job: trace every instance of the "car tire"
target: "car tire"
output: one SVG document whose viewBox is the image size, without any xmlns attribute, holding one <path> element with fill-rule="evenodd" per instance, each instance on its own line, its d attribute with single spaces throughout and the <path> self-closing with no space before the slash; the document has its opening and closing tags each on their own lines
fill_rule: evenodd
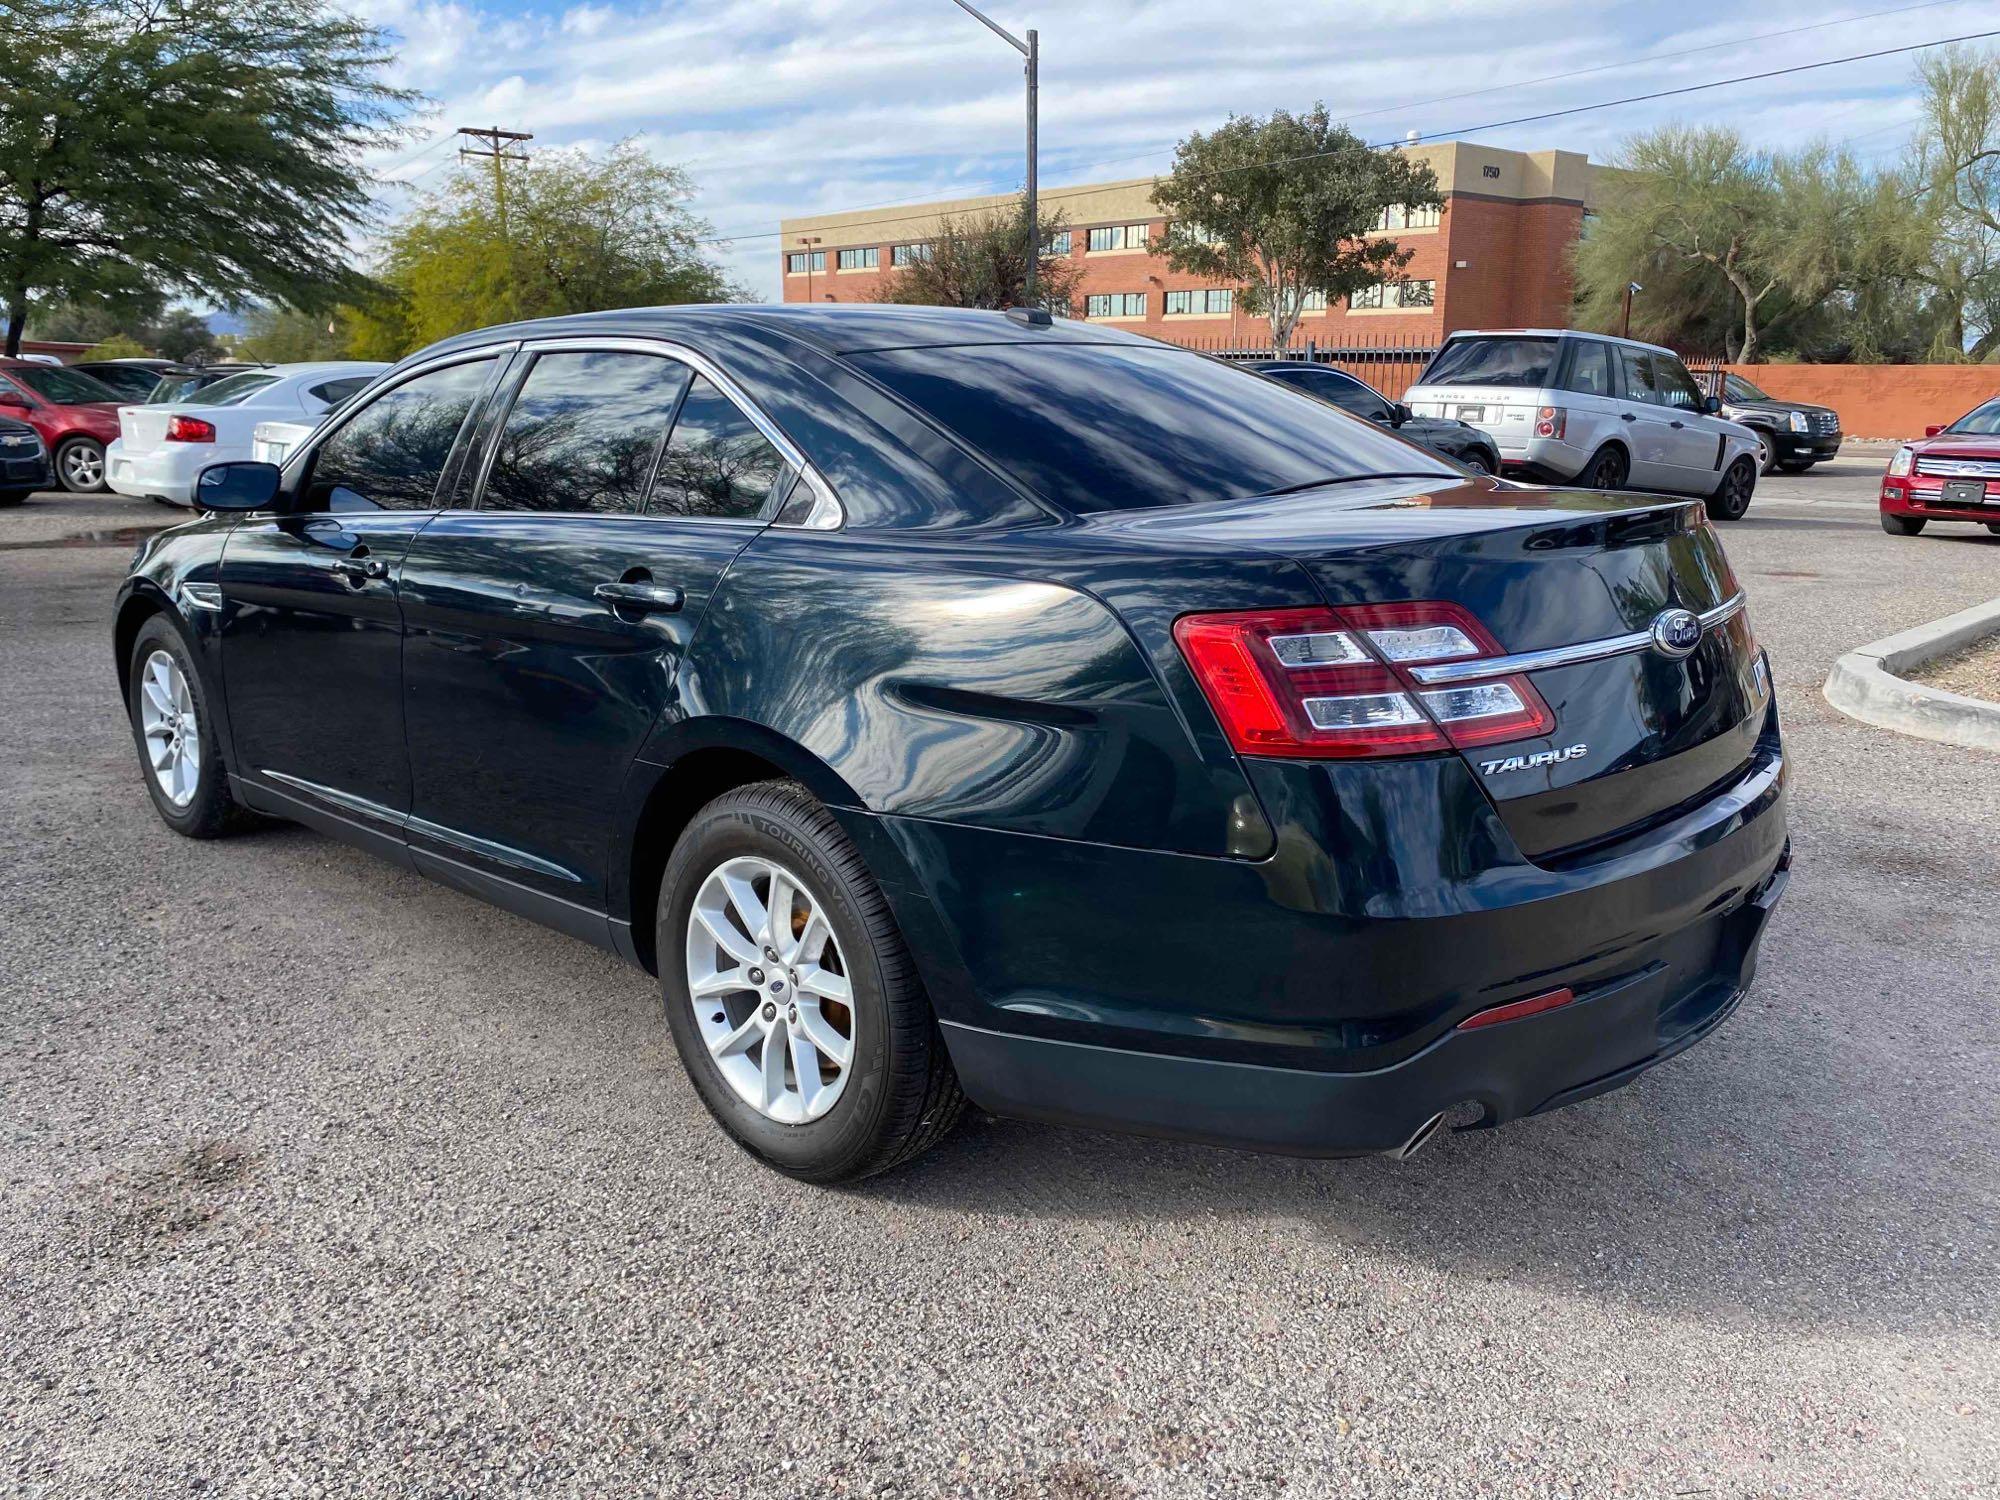
<svg viewBox="0 0 2000 1500">
<path fill-rule="evenodd" d="M 1740 519 L 1748 511 L 1754 491 L 1757 475 L 1757 461 L 1747 453 L 1735 459 L 1727 469 L 1716 491 L 1706 502 L 1707 513 L 1712 519 L 1732 521 Z"/>
<path fill-rule="evenodd" d="M 238 809 L 230 793 L 210 699 L 189 643 L 169 616 L 155 614 L 140 627 L 129 658 L 128 713 L 146 787 L 163 821 L 176 832 L 194 839 L 211 839 L 228 831 L 237 820 Z"/>
<path fill-rule="evenodd" d="M 2000 523 L 1990 523 L 1983 523 L 1988 531 L 1995 535 L 2000 535 Z"/>
<path fill-rule="evenodd" d="M 1916 536 L 1924 530 L 1927 518 L 1895 515 L 1884 513 L 1880 516 L 1882 529 L 1889 534 L 1899 536 Z"/>
<path fill-rule="evenodd" d="M 1608 444 L 1597 452 L 1576 481 L 1581 488 L 1605 490 L 1617 490 L 1623 488 L 1629 476 L 1630 468 L 1629 459 L 1623 449 L 1615 444 Z"/>
<path fill-rule="evenodd" d="M 0 507 L 9 507 L 23 504 L 33 492 L 32 490 L 10 489 L 0 491 Z"/>
<path fill-rule="evenodd" d="M 1770 474 L 1777 466 L 1776 451 L 1769 435 L 1758 429 L 1752 429 L 1756 436 L 1758 444 L 1757 466 L 1760 477 Z"/>
<path fill-rule="evenodd" d="M 1806 473 L 1813 466 L 1816 460 L 1788 460 L 1780 461 L 1777 466 L 1782 472 L 1793 475 Z"/>
<path fill-rule="evenodd" d="M 75 437 L 64 441 L 56 450 L 54 462 L 58 481 L 64 490 L 73 493 L 100 493 L 106 489 L 104 445 L 93 438 Z"/>
<path fill-rule="evenodd" d="M 953 1126 L 965 1103 L 928 998 L 882 892 L 832 814 L 794 781 L 769 781 L 737 788 L 708 803 L 688 824 L 667 863 L 656 908 L 656 955 L 669 1026 L 689 1077 L 710 1114 L 741 1147 L 776 1170 L 812 1183 L 851 1181 L 895 1167 L 934 1145 Z M 782 878 L 787 914 L 773 924 L 767 902 Z M 810 1093 L 800 1066 L 811 1068 Z"/>
<path fill-rule="evenodd" d="M 1476 475 L 1491 476 L 1498 473 L 1498 459 L 1486 451 L 1474 449 L 1460 457 L 1460 463 Z"/>
</svg>

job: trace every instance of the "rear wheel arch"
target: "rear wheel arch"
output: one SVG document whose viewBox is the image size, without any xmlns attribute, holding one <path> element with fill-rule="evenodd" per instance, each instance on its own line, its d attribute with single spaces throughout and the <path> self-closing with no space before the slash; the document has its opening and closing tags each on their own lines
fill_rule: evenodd
<svg viewBox="0 0 2000 1500">
<path fill-rule="evenodd" d="M 1589 476 L 1593 475 L 1601 461 L 1609 454 L 1616 454 L 1623 470 L 1623 478 L 1620 482 L 1629 482 L 1631 466 L 1631 452 L 1622 439 L 1613 438 L 1600 443 L 1578 475 L 1575 482 L 1586 485 Z"/>
</svg>

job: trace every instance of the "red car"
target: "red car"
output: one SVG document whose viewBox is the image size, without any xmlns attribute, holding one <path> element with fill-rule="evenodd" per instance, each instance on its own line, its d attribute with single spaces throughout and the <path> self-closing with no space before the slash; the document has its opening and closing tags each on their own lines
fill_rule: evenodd
<svg viewBox="0 0 2000 1500">
<path fill-rule="evenodd" d="M 0 358 L 0 416 L 13 416 L 28 423 L 39 432 L 51 456 L 58 482 L 67 490 L 84 494 L 105 489 L 105 446 L 120 434 L 117 394 L 90 376 L 61 367 L 24 360 Z"/>
<path fill-rule="evenodd" d="M 1987 530 L 2000 536 L 2000 397 L 1986 402 L 1947 426 L 1929 426 L 1924 440 L 1899 446 L 1889 463 L 1880 492 L 1881 525 L 1889 534 L 1907 536 L 1919 534 L 1930 520 L 1983 524 Z"/>
</svg>

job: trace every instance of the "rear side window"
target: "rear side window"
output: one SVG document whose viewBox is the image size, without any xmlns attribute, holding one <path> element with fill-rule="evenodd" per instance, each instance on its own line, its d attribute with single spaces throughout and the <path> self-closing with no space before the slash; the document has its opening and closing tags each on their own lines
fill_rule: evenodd
<svg viewBox="0 0 2000 1500">
<path fill-rule="evenodd" d="M 632 352 L 563 351 L 536 357 L 501 429 L 481 500 L 483 509 L 636 515 L 644 509 L 650 475 L 677 403 L 688 384 L 690 371 L 678 362 L 659 356 Z"/>
<path fill-rule="evenodd" d="M 1074 513 L 1209 502 L 1378 474 L 1455 476 L 1456 470 L 1322 402 L 1304 401 L 1265 378 L 1195 354 L 1161 346 L 1008 344 L 867 352 L 850 356 L 851 362 L 958 437 L 1030 491 Z"/>
<path fill-rule="evenodd" d="M 1469 385 L 1526 388 L 1546 387 L 1558 348 L 1557 339 L 1532 337 L 1476 337 L 1450 340 L 1431 363 L 1420 380 L 1421 385 Z"/>
<path fill-rule="evenodd" d="M 492 359 L 448 366 L 401 383 L 365 405 L 330 436 L 314 455 L 307 510 L 346 511 L 431 509 L 438 484 L 460 431 L 493 370 Z"/>
<path fill-rule="evenodd" d="M 1586 340 L 1575 343 L 1567 388 L 1579 393 L 1608 397 L 1614 395 L 1610 359 L 1610 347 L 1600 342 Z"/>
<path fill-rule="evenodd" d="M 1656 383 L 1653 357 L 1647 352 L 1622 348 L 1617 352 L 1623 372 L 1626 397 L 1631 400 L 1652 404 L 1663 404 Z"/>
<path fill-rule="evenodd" d="M 781 454 L 736 405 L 704 376 L 694 377 L 661 455 L 647 514 L 705 518 L 755 519 L 773 502 L 780 477 L 789 471 Z"/>
</svg>

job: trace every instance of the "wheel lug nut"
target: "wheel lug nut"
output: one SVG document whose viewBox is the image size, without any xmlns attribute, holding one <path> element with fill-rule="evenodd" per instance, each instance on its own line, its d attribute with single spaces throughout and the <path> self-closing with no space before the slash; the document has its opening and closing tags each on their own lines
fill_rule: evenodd
<svg viewBox="0 0 2000 1500">
<path fill-rule="evenodd" d="M 763 970 L 752 966 L 747 975 L 748 981 L 753 985 L 762 985 L 765 981 L 765 976 Z"/>
<path fill-rule="evenodd" d="M 777 1013 L 776 1006 L 770 1003 L 766 1003 L 762 1009 L 762 1016 L 767 1021 L 775 1019 Z"/>
</svg>

